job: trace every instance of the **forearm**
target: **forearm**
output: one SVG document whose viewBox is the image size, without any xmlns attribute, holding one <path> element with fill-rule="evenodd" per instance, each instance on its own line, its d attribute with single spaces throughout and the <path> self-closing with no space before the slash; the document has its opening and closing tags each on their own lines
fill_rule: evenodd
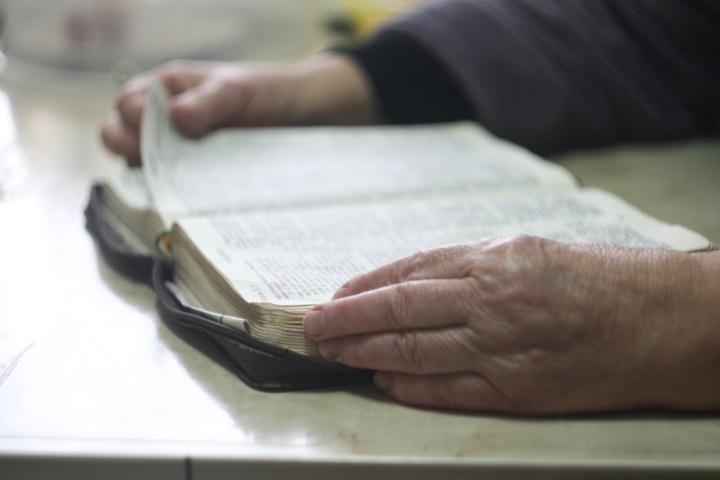
<svg viewBox="0 0 720 480">
<path fill-rule="evenodd" d="M 292 116 L 297 117 L 298 121 L 289 123 L 308 124 L 336 124 L 340 125 L 361 124 L 375 124 L 384 122 L 374 91 L 362 67 L 350 57 L 340 54 L 328 53 L 314 56 L 296 64 L 293 68 L 297 81 Z"/>
</svg>

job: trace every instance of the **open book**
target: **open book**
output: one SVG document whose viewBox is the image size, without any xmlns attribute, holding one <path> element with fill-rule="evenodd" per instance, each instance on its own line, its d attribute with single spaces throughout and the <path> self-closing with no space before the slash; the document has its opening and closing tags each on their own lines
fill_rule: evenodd
<svg viewBox="0 0 720 480">
<path fill-rule="evenodd" d="M 317 345 L 303 335 L 301 319 L 312 306 L 330 298 L 336 289 L 351 277 L 418 250 L 451 243 L 470 242 L 489 236 L 531 234 L 567 242 L 598 241 L 636 247 L 663 247 L 691 251 L 711 248 L 708 240 L 687 229 L 653 219 L 610 193 L 580 186 L 572 173 L 511 144 L 496 139 L 472 122 L 417 126 L 257 128 L 221 130 L 200 139 L 188 139 L 178 134 L 166 116 L 165 95 L 158 86 L 151 92 L 143 121 L 142 142 L 143 168 L 130 170 L 101 184 L 100 214 L 131 253 L 155 257 L 160 232 L 160 260 L 172 266 L 172 275 L 164 286 L 187 309 L 260 341 L 307 356 L 318 356 Z"/>
</svg>

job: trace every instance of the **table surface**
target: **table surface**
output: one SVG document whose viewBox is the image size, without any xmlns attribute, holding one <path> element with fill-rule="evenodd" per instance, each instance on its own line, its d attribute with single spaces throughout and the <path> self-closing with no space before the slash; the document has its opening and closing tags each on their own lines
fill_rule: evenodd
<svg viewBox="0 0 720 480">
<path fill-rule="evenodd" d="M 99 120 L 111 108 L 114 92 L 110 85 L 91 83 L 55 90 L 1 80 L 0 85 L 0 192 L 0 398 L 0 477 L 58 478 L 102 473 L 103 478 L 225 478 L 243 473 L 254 478 L 275 478 L 292 473 L 294 478 L 454 478 L 476 478 L 479 471 L 500 478 L 564 478 L 580 472 L 599 477 L 619 472 L 710 475 L 720 473 L 720 420 L 718 416 L 655 412 L 549 418 L 530 418 L 435 411 L 406 407 L 387 400 L 370 385 L 295 393 L 262 393 L 248 388 L 223 364 L 185 331 L 160 320 L 152 290 L 117 274 L 105 264 L 84 227 L 83 209 L 93 180 L 120 170 L 121 162 L 102 149 L 98 135 Z M 612 190 L 655 216 L 696 229 L 720 245 L 720 140 L 699 140 L 684 143 L 647 147 L 629 147 L 567 155 L 558 159 L 587 183 Z"/>
</svg>

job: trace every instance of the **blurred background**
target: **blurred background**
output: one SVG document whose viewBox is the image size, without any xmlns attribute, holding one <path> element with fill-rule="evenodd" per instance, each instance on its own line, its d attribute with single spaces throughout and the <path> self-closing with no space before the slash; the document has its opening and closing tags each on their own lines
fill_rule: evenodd
<svg viewBox="0 0 720 480">
<path fill-rule="evenodd" d="M 296 60 L 340 42 L 352 41 L 371 33 L 379 24 L 427 0 L 0 0 L 0 167 L 0 231 L 8 230 L 7 212 L 13 212 L 22 226 L 31 215 L 19 204 L 37 202 L 35 208 L 53 218 L 71 217 L 79 225 L 90 181 L 121 168 L 123 163 L 104 148 L 97 134 L 103 117 L 114 108 L 116 94 L 123 81 L 139 72 L 176 58 L 207 60 Z M 720 202 L 718 140 L 701 140 L 679 144 L 621 148 L 569 154 L 558 160 L 592 185 L 608 189 L 662 219 L 695 228 L 720 244 L 720 223 L 712 206 Z M 79 227 L 75 238 L 79 242 L 87 240 L 85 232 Z M 0 234 L 0 253 L 6 239 Z M 678 158 L 683 158 L 683 169 L 678 169 Z M 55 210 L 65 208 L 63 216 Z M 9 198 L 16 199 L 11 209 Z"/>
<path fill-rule="evenodd" d="M 88 76 L 109 75 L 118 82 L 138 72 L 176 58 L 207 60 L 297 60 L 336 41 L 342 41 L 367 34 L 386 18 L 401 12 L 418 0 L 0 0 L 0 23 L 5 77 L 24 82 L 39 82 L 58 86 Z"/>
<path fill-rule="evenodd" d="M 69 212 L 81 212 L 90 179 L 122 166 L 100 143 L 98 131 L 102 118 L 112 109 L 120 85 L 130 77 L 168 61 L 180 58 L 210 61 L 294 61 L 335 44 L 354 40 L 368 34 L 389 17 L 399 14 L 423 0 L 0 0 L 0 223 L 9 198 L 32 192 L 45 192 L 55 189 L 72 191 L 74 199 L 67 207 Z M 48 204 L 63 204 L 54 197 Z"/>
</svg>

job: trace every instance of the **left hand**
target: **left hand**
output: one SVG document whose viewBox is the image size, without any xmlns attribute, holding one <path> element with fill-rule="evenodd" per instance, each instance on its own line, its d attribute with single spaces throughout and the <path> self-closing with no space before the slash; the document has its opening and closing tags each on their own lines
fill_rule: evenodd
<svg viewBox="0 0 720 480">
<path fill-rule="evenodd" d="M 660 249 L 631 249 L 602 244 L 564 244 L 533 237 L 522 236 L 440 248 L 421 252 L 352 279 L 338 291 L 332 301 L 317 306 L 303 319 L 306 334 L 319 342 L 322 355 L 351 366 L 378 370 L 374 382 L 390 396 L 404 403 L 436 407 L 531 414 L 564 413 L 656 407 L 703 410 L 720 408 L 720 389 L 718 381 L 720 326 L 708 297 L 699 282 L 711 283 L 719 270 L 708 269 L 706 260 L 719 258 Z"/>
<path fill-rule="evenodd" d="M 362 68 L 351 57 L 338 54 L 320 54 L 296 63 L 216 63 L 185 61 L 174 61 L 137 77 L 127 83 L 118 97 L 116 110 L 106 116 L 101 131 L 102 142 L 113 152 L 126 158 L 129 165 L 140 165 L 140 125 L 149 87 L 155 81 L 160 81 L 171 96 L 168 102 L 169 116 L 180 132 L 191 137 L 199 137 L 219 128 L 292 125 L 341 124 L 367 124 L 382 123 L 382 117 L 373 92 Z"/>
</svg>

